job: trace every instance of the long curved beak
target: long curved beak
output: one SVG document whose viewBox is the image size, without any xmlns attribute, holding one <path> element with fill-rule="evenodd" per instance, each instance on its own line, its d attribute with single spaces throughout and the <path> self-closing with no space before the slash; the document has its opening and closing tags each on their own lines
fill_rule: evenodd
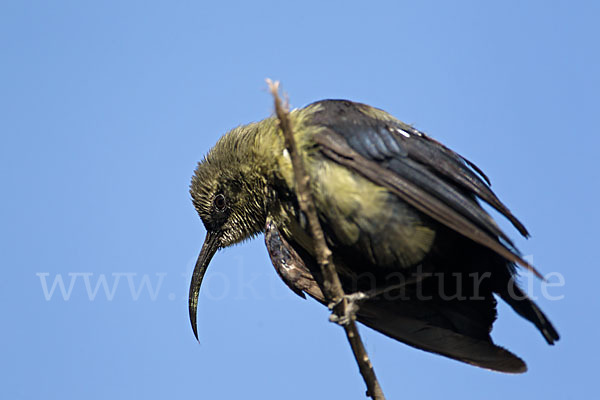
<svg viewBox="0 0 600 400">
<path fill-rule="evenodd" d="M 188 306 L 189 304 L 189 314 L 190 320 L 195 337 L 198 341 L 197 324 L 197 311 L 199 292 L 204 275 L 212 258 L 218 249 L 219 235 L 212 232 L 207 232 L 207 235 L 195 265 L 190 285 Z"/>
</svg>

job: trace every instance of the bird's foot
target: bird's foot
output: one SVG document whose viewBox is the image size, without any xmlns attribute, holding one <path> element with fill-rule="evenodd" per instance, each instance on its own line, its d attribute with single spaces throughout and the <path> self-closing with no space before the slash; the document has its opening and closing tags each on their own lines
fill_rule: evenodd
<svg viewBox="0 0 600 400">
<path fill-rule="evenodd" d="M 332 302 L 328 307 L 333 311 L 329 318 L 330 322 L 333 322 L 343 326 L 356 319 L 356 314 L 360 308 L 360 303 L 368 299 L 368 295 L 362 292 L 356 292 L 345 296 L 336 302 Z M 340 311 L 340 309 L 345 302 L 345 306 Z"/>
</svg>

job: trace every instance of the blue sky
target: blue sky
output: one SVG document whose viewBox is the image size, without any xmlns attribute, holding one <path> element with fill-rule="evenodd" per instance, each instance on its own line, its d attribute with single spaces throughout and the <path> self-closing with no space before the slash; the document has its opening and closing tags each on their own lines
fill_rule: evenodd
<svg viewBox="0 0 600 400">
<path fill-rule="evenodd" d="M 8 399 L 45 398 L 78 399 L 181 398 L 363 398 L 364 387 L 341 329 L 327 322 L 327 310 L 314 302 L 298 299 L 275 275 L 261 239 L 220 252 L 212 262 L 201 295 L 199 310 L 200 346 L 195 341 L 188 322 L 186 298 L 191 271 L 205 233 L 189 199 L 188 184 L 195 165 L 222 134 L 235 126 L 269 116 L 273 105 L 263 79 L 280 79 L 294 107 L 324 98 L 345 98 L 375 105 L 418 127 L 477 163 L 491 177 L 495 191 L 532 231 L 532 238 L 524 241 L 502 220 L 502 224 L 542 273 L 564 277 L 564 285 L 549 288 L 544 297 L 540 280 L 531 280 L 532 293 L 563 336 L 556 346 L 550 348 L 535 329 L 502 304 L 492 337 L 527 360 L 530 371 L 520 377 L 488 372 L 410 348 L 362 327 L 364 340 L 388 399 L 433 398 L 489 399 L 524 398 L 564 399 L 586 396 L 597 376 L 599 305 L 596 286 L 600 276 L 596 259 L 600 170 L 597 165 L 600 53 L 598 49 L 600 7 L 593 1 L 415 2 L 277 1 L 230 2 L 76 1 L 1 2 L 0 8 L 0 96 L 1 252 L 0 306 L 3 314 L 0 397 Z"/>
</svg>

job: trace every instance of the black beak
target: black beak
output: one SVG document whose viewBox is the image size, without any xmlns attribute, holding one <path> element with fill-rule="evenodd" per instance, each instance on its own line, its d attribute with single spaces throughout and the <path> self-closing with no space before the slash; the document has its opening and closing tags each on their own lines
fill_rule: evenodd
<svg viewBox="0 0 600 400">
<path fill-rule="evenodd" d="M 190 320 L 195 337 L 198 341 L 197 324 L 197 309 L 199 292 L 204 275 L 212 258 L 218 249 L 219 235 L 211 232 L 208 232 L 198 258 L 194 269 L 189 292 L 189 314 Z"/>
</svg>

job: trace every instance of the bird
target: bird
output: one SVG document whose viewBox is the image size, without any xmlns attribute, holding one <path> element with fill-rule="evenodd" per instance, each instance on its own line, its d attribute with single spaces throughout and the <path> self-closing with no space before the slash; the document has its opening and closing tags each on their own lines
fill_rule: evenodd
<svg viewBox="0 0 600 400">
<path fill-rule="evenodd" d="M 519 315 L 534 325 L 550 346 L 560 339 L 558 332 L 540 308 L 526 295 L 517 282 L 518 265 L 542 277 L 523 257 L 510 238 L 482 206 L 486 203 L 508 220 L 523 237 L 530 237 L 527 229 L 491 190 L 490 180 L 475 164 L 411 125 L 402 122 L 383 110 L 350 100 L 321 100 L 291 111 L 289 117 L 297 147 L 309 178 L 318 217 L 345 293 L 358 301 L 354 317 L 361 323 L 389 337 L 413 347 L 486 369 L 506 373 L 521 373 L 527 370 L 526 362 L 512 352 L 494 343 L 490 334 L 497 315 L 497 299 L 504 301 Z M 189 317 L 197 340 L 197 305 L 202 279 L 216 251 L 263 234 L 270 258 L 277 273 L 287 286 L 301 297 L 309 296 L 323 304 L 328 304 L 323 292 L 323 279 L 306 216 L 299 206 L 292 163 L 276 116 L 235 128 L 223 135 L 198 164 L 189 186 L 192 202 L 207 232 L 192 275 L 189 293 Z"/>
</svg>

